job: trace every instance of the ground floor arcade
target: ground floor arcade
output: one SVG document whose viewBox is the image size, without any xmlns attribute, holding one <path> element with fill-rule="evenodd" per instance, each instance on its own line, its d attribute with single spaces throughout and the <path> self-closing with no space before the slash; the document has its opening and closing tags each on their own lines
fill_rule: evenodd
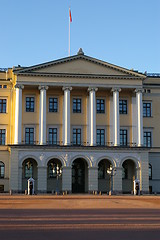
<svg viewBox="0 0 160 240">
<path fill-rule="evenodd" d="M 36 193 L 47 193 L 59 191 L 66 191 L 70 193 L 86 193 L 96 191 L 106 193 L 111 190 L 116 193 L 131 193 L 133 190 L 133 181 L 136 179 L 140 180 L 140 188 L 141 192 L 148 192 L 149 188 L 148 165 L 148 152 L 144 149 L 137 149 L 128 148 L 124 149 L 116 148 L 108 148 L 104 149 L 94 148 L 82 148 L 84 149 L 76 148 L 49 148 L 38 146 L 30 148 L 19 146 L 12 146 L 10 149 L 10 161 L 9 165 L 10 173 L 8 186 L 12 191 L 19 192 L 24 192 L 27 188 L 27 181 L 31 176 L 35 181 L 35 189 Z"/>
</svg>

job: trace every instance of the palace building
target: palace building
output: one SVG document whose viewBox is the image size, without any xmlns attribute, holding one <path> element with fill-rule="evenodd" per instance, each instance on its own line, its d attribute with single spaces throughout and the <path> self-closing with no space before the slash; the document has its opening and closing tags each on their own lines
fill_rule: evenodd
<svg viewBox="0 0 160 240">
<path fill-rule="evenodd" d="M 19 66 L 6 69 L 0 69 L 0 192 L 6 192 L 10 191 L 24 193 L 27 188 L 27 181 L 31 176 L 34 180 L 35 193 L 48 193 L 56 191 L 58 183 L 58 191 L 67 191 L 71 193 L 86 193 L 96 191 L 107 193 L 111 190 L 116 194 L 133 192 L 133 181 L 137 178 L 140 182 L 140 193 L 160 193 L 160 74 L 149 74 L 123 68 L 85 55 L 81 48 L 76 55 L 29 67 L 23 67 Z"/>
</svg>

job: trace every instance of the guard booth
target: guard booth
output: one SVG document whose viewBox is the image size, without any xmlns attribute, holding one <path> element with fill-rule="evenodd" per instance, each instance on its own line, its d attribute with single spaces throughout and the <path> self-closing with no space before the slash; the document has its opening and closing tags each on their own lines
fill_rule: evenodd
<svg viewBox="0 0 160 240">
<path fill-rule="evenodd" d="M 36 181 L 32 178 L 29 178 L 28 181 L 28 195 L 34 195 L 34 181 Z"/>
<path fill-rule="evenodd" d="M 132 182 L 134 182 L 134 195 L 140 195 L 140 180 L 136 179 Z"/>
</svg>

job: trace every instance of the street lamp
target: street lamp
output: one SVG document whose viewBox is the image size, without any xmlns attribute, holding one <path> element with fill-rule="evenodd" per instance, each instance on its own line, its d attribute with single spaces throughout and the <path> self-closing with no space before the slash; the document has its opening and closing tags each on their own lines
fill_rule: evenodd
<svg viewBox="0 0 160 240">
<path fill-rule="evenodd" d="M 110 196 L 112 194 L 113 184 L 113 178 L 112 177 L 116 175 L 116 168 L 113 168 L 111 164 L 107 170 L 107 174 L 109 175 L 110 179 Z"/>
<path fill-rule="evenodd" d="M 59 182 L 59 178 L 62 174 L 62 169 L 58 164 L 54 166 L 56 167 L 53 168 L 53 176 L 55 173 L 56 177 L 56 193 L 58 196 L 59 192 L 59 185 L 58 187 Z"/>
</svg>

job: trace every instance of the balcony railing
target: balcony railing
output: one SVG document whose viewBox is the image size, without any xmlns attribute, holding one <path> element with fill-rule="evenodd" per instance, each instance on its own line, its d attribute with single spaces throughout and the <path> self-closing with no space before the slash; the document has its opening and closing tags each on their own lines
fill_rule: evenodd
<svg viewBox="0 0 160 240">
<path fill-rule="evenodd" d="M 59 147 L 65 146 L 63 142 L 64 141 L 51 142 L 47 141 L 43 146 L 53 147 L 57 147 L 61 146 Z M 68 144 L 67 147 L 88 147 L 90 146 L 89 142 L 83 142 L 77 143 L 71 142 L 69 146 Z M 114 146 L 113 142 L 105 142 L 104 144 L 97 142 L 96 145 L 92 146 L 93 147 L 103 148 L 104 147 L 114 147 Z M 118 146 L 116 146 L 120 148 L 133 147 L 137 147 L 137 144 L 134 142 L 127 142 L 127 144 L 121 144 Z M 26 143 L 25 141 L 22 141 L 22 143 L 17 145 L 30 146 L 37 146 L 39 145 L 40 147 L 39 141 L 34 141 L 30 143 Z"/>
</svg>

